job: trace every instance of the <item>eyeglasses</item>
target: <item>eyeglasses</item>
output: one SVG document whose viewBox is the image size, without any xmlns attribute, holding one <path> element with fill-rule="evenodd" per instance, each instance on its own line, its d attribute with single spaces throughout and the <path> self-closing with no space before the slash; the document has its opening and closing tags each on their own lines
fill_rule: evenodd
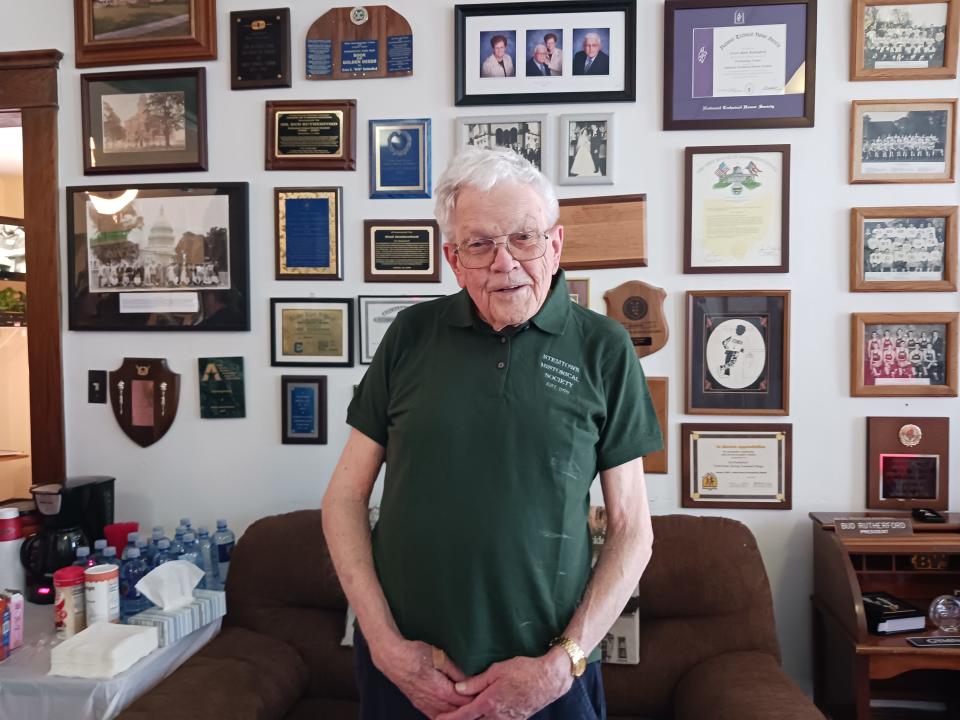
<svg viewBox="0 0 960 720">
<path fill-rule="evenodd" d="M 455 251 L 459 258 L 462 265 L 467 268 L 478 268 L 488 266 L 493 262 L 498 246 L 505 245 L 513 258 L 518 261 L 528 261 L 538 259 L 544 256 L 551 227 L 548 231 L 532 230 L 527 230 L 490 237 L 481 237 L 471 238 L 458 245 Z"/>
</svg>

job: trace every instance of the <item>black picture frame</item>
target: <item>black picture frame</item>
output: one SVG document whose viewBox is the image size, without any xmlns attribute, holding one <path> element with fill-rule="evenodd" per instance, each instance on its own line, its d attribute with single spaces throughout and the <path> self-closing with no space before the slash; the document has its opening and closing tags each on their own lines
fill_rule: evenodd
<svg viewBox="0 0 960 720">
<path fill-rule="evenodd" d="M 561 0 L 557 2 L 528 2 L 455 5 L 455 105 L 462 106 L 572 102 L 636 101 L 636 0 Z M 472 19 L 481 18 L 484 23 L 497 16 L 504 17 L 504 28 L 513 28 L 514 48 L 509 66 L 513 73 L 506 78 L 515 88 L 486 88 L 474 81 L 492 80 L 501 85 L 498 78 L 482 77 L 482 64 L 478 54 L 469 53 L 471 48 L 482 51 L 482 42 L 474 43 L 474 32 L 488 41 L 496 37 L 489 30 L 469 28 Z M 563 60 L 559 75 L 544 78 L 527 75 L 527 58 L 520 59 L 518 36 L 549 30 L 562 38 L 558 49 L 572 61 Z M 622 41 L 615 54 L 620 56 L 622 63 L 613 62 L 614 72 L 610 72 L 610 57 L 615 53 L 602 51 L 595 56 L 601 60 L 595 66 L 600 72 L 589 73 L 583 59 L 577 68 L 574 45 L 589 30 L 606 31 L 608 40 L 613 36 Z M 623 13 L 622 32 L 619 23 L 614 27 L 592 26 L 587 19 L 573 17 L 600 13 Z M 543 20 L 534 27 L 518 28 L 509 18 L 520 15 L 543 15 Z M 528 37 L 524 42 L 523 53 L 527 55 L 526 47 L 530 42 Z M 599 84 L 609 86 L 599 89 L 587 90 Z"/>
<path fill-rule="evenodd" d="M 260 10 L 236 11 L 230 12 L 231 63 L 231 90 L 267 88 L 291 88 L 291 68 L 290 11 L 288 7 Z"/>
<path fill-rule="evenodd" d="M 85 331 L 249 331 L 250 323 L 248 216 L 248 184 L 243 182 L 138 184 L 66 187 L 69 330 Z M 201 234 L 190 229 L 189 222 L 214 223 Z M 95 229 L 97 241 L 91 249 L 89 233 Z M 98 265 L 93 288 L 91 266 Z M 102 206 L 98 212 L 91 196 Z"/>
<path fill-rule="evenodd" d="M 278 367 L 353 367 L 355 339 L 354 308 L 355 302 L 354 298 L 270 298 L 270 331 L 271 365 Z M 313 328 L 300 328 L 301 334 L 299 341 L 291 339 L 290 347 L 292 352 L 285 352 L 286 343 L 283 337 L 285 330 L 293 335 L 296 330 L 292 324 L 297 321 L 293 316 L 284 319 L 285 311 L 322 313 L 332 311 L 339 311 L 339 352 L 310 353 L 308 348 L 297 348 L 296 344 L 307 339 L 321 343 L 323 339 L 319 334 L 325 330 L 322 317 L 316 317 Z M 292 323 L 285 326 L 285 321 Z"/>
<path fill-rule="evenodd" d="M 327 445 L 327 432 L 328 420 L 327 416 L 328 400 L 326 376 L 285 375 L 281 377 L 281 444 L 310 445 Z M 306 409 L 313 412 L 313 423 L 308 430 L 293 427 L 296 404 L 311 402 L 311 407 Z M 296 402 L 291 401 L 293 392 L 299 387 L 313 393 L 313 397 L 298 397 Z M 302 412 L 300 418 L 301 422 L 307 422 L 311 419 L 308 412 Z"/>
</svg>

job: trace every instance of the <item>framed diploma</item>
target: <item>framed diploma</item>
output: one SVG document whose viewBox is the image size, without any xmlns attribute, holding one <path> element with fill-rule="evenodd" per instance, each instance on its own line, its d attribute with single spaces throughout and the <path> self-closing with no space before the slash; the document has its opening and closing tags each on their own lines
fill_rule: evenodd
<svg viewBox="0 0 960 720">
<path fill-rule="evenodd" d="M 300 101 L 266 101 L 266 170 L 356 170 L 356 100 L 304 100 Z"/>
<path fill-rule="evenodd" d="M 817 0 L 767 0 L 745 4 L 730 0 L 667 0 L 665 9 L 664 74 L 664 130 L 734 129 L 786 127 L 812 127 L 814 123 Z"/>
<path fill-rule="evenodd" d="M 682 423 L 681 428 L 682 458 L 681 463 L 681 501 L 684 508 L 772 509 L 787 510 L 792 508 L 792 424 L 704 424 Z"/>
<path fill-rule="evenodd" d="M 889 313 L 852 313 L 851 396 L 899 396 L 956 397 L 958 393 L 957 361 L 958 357 L 958 312 L 893 312 Z"/>
<path fill-rule="evenodd" d="M 786 290 L 738 291 L 687 291 L 686 404 L 686 414 L 761 415 L 789 415 L 789 337 L 790 291 Z"/>
<path fill-rule="evenodd" d="M 789 271 L 790 146 L 786 145 L 763 146 L 687 147 L 685 153 L 684 273 L 772 273 Z"/>
<path fill-rule="evenodd" d="M 395 295 L 393 296 L 358 296 L 358 307 L 360 347 L 359 363 L 364 365 L 372 362 L 374 355 L 388 328 L 399 312 L 411 306 L 426 300 L 442 297 L 441 295 L 424 295 L 420 296 L 406 295 Z"/>
<path fill-rule="evenodd" d="M 271 312 L 271 366 L 353 367 L 353 314 L 354 302 L 352 298 L 272 298 L 270 302 Z"/>
<path fill-rule="evenodd" d="M 327 376 L 283 375 L 281 379 L 282 393 L 282 419 L 281 440 L 282 444 L 327 444 Z"/>
<path fill-rule="evenodd" d="M 366 282 L 440 282 L 440 251 L 441 239 L 439 226 L 434 219 L 419 220 L 368 220 L 364 222 L 364 278 Z"/>
<path fill-rule="evenodd" d="M 948 511 L 949 467 L 949 417 L 867 417 L 867 508 L 904 510 L 919 507 Z"/>
<path fill-rule="evenodd" d="M 373 120 L 369 121 L 370 135 L 370 198 L 431 198 L 431 119 L 425 118 L 413 120 Z"/>
<path fill-rule="evenodd" d="M 231 51 L 231 89 L 238 90 L 260 88 L 291 87 L 290 14 L 288 7 L 267 10 L 235 11 L 230 13 Z"/>
<path fill-rule="evenodd" d="M 561 267 L 566 270 L 581 270 L 624 267 L 647 267 L 646 216 L 647 203 L 645 194 L 575 198 L 559 199 L 560 213 L 558 224 L 564 225 L 564 244 L 561 259 Z"/>
<path fill-rule="evenodd" d="M 343 280 L 342 192 L 340 187 L 322 188 L 274 188 L 274 200 L 276 223 L 276 280 Z"/>
</svg>

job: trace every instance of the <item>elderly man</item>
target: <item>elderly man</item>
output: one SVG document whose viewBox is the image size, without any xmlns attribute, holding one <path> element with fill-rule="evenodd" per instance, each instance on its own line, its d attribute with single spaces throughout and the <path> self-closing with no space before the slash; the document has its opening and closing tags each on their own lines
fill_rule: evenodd
<svg viewBox="0 0 960 720">
<path fill-rule="evenodd" d="M 548 63 L 547 52 L 547 48 L 545 44 L 540 43 L 535 46 L 533 52 L 533 56 L 527 60 L 526 73 L 527 77 L 548 76 L 552 74 Z"/>
<path fill-rule="evenodd" d="M 602 41 L 599 34 L 594 32 L 589 32 L 584 36 L 583 49 L 575 54 L 573 60 L 573 75 L 609 75 L 609 56 L 602 49 Z"/>
<path fill-rule="evenodd" d="M 324 531 L 341 583 L 358 617 L 355 654 L 363 720 L 528 718 L 570 720 L 605 716 L 597 646 L 626 603 L 651 555 L 652 533 L 641 456 L 661 448 L 661 438 L 643 374 L 627 334 L 618 323 L 572 303 L 559 261 L 564 238 L 554 191 L 545 177 L 525 160 L 508 151 L 466 148 L 445 171 L 436 189 L 437 216 L 446 239 L 444 254 L 463 291 L 405 309 L 391 324 L 348 409 L 347 420 L 352 429 L 323 501 Z M 591 577 L 587 516 L 590 486 L 599 472 L 608 518 L 608 538 Z M 368 499 L 384 460 L 386 471 L 379 521 L 371 536 L 367 520 Z"/>
</svg>

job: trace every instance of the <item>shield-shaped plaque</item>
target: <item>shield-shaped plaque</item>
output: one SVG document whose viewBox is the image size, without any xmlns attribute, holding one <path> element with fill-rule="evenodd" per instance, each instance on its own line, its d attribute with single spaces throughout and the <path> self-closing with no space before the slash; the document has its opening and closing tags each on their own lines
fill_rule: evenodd
<svg viewBox="0 0 960 720">
<path fill-rule="evenodd" d="M 180 387 L 180 375 L 171 371 L 164 358 L 124 358 L 122 365 L 109 373 L 109 394 L 114 415 L 124 432 L 135 442 L 143 447 L 150 446 L 164 436 L 171 426 L 177 413 Z"/>
<path fill-rule="evenodd" d="M 632 340 L 638 358 L 649 355 L 663 347 L 667 341 L 669 333 L 663 309 L 663 302 L 667 294 L 663 289 L 640 281 L 630 281 L 604 293 L 604 299 L 607 305 L 607 315 L 615 319 L 625 327 Z"/>
<path fill-rule="evenodd" d="M 334 8 L 328 11 L 312 24 L 307 33 L 306 46 L 306 80 L 360 79 L 409 76 L 413 74 L 413 35 L 408 21 L 396 11 L 385 5 Z"/>
</svg>

